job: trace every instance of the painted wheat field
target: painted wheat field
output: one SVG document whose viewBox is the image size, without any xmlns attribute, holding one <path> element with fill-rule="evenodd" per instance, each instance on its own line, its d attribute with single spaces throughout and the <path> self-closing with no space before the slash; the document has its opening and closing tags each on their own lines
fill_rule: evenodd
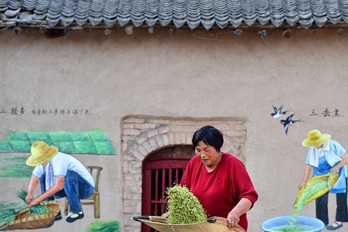
<svg viewBox="0 0 348 232">
<path fill-rule="evenodd" d="M 13 155 L 9 156 L 1 156 L 0 159 L 0 178 L 27 178 L 29 179 L 33 170 L 33 167 L 27 166 L 26 163 L 27 156 L 21 155 Z"/>
</svg>

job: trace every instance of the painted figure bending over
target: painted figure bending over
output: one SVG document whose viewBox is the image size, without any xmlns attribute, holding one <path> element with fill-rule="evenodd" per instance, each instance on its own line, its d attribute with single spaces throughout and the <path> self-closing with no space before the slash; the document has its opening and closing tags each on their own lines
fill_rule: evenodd
<svg viewBox="0 0 348 232">
<path fill-rule="evenodd" d="M 33 171 L 29 185 L 26 200 L 28 207 L 38 204 L 45 200 L 51 200 L 64 197 L 67 197 L 72 211 L 66 218 L 66 222 L 73 222 L 84 217 L 80 199 L 86 199 L 93 193 L 95 185 L 93 178 L 84 165 L 77 159 L 69 155 L 59 152 L 57 147 L 49 145 L 42 141 L 37 141 L 31 145 L 31 156 L 27 159 L 26 164 L 29 166 L 36 166 Z M 33 193 L 36 187 L 39 182 L 40 182 L 42 194 L 34 198 Z M 60 211 L 56 217 L 56 221 L 62 218 Z"/>
<path fill-rule="evenodd" d="M 310 176 L 312 169 L 313 171 L 313 176 L 323 175 L 331 172 L 335 173 L 339 173 L 339 179 L 329 192 L 336 194 L 336 205 L 337 203 L 335 222 L 331 225 L 327 227 L 327 230 L 336 230 L 343 227 L 343 222 L 348 222 L 347 197 L 347 169 L 346 165 L 348 162 L 348 155 L 345 150 L 337 141 L 330 139 L 331 135 L 327 134 L 323 134 L 318 130 L 312 130 L 308 132 L 307 137 L 302 143 L 303 146 L 308 148 L 303 179 L 299 186 L 300 189 L 304 187 Z M 329 221 L 328 214 L 328 199 L 329 193 L 326 194 L 316 199 L 316 217 L 324 222 L 327 226 Z"/>
<path fill-rule="evenodd" d="M 222 132 L 211 126 L 205 126 L 195 132 L 192 139 L 193 148 L 195 152 L 195 156 L 189 161 L 180 184 L 187 187 L 198 199 L 206 211 L 207 217 L 217 216 L 227 218 L 229 229 L 238 224 L 247 231 L 248 226 L 247 215 L 246 213 L 251 209 L 258 198 L 258 194 L 254 188 L 252 181 L 243 163 L 238 158 L 233 155 L 226 153 L 220 151 L 224 141 Z"/>
</svg>

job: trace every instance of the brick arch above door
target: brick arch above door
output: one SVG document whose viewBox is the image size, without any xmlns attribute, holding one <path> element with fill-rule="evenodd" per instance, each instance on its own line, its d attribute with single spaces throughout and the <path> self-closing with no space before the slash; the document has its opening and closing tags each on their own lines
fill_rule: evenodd
<svg viewBox="0 0 348 232">
<path fill-rule="evenodd" d="M 224 144 L 221 150 L 235 155 L 245 162 L 245 155 L 244 155 L 246 136 L 246 119 L 238 117 L 218 118 L 177 118 L 163 117 L 141 116 L 127 116 L 122 119 L 122 132 L 121 136 L 123 163 L 123 214 L 124 232 L 141 232 L 141 224 L 133 220 L 133 217 L 141 215 L 142 197 L 142 169 L 143 161 L 152 154 L 167 147 L 178 145 L 191 145 L 192 136 L 195 131 L 201 127 L 207 125 L 211 125 L 222 131 L 224 135 Z"/>
</svg>

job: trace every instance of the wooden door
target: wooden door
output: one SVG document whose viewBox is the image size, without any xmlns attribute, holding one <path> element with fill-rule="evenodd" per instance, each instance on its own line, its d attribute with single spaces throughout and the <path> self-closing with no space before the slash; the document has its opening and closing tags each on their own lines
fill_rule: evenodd
<svg viewBox="0 0 348 232">
<path fill-rule="evenodd" d="M 142 215 L 149 216 L 160 216 L 166 212 L 166 191 L 168 187 L 171 187 L 176 184 L 179 184 L 188 162 L 191 157 L 193 153 L 189 150 L 185 149 L 186 151 L 186 155 L 181 154 L 180 156 L 176 155 L 168 155 L 171 150 L 165 152 L 167 155 L 157 155 L 149 159 L 145 160 L 143 167 L 143 176 L 142 199 Z M 157 231 L 142 223 L 142 232 L 153 232 Z"/>
</svg>

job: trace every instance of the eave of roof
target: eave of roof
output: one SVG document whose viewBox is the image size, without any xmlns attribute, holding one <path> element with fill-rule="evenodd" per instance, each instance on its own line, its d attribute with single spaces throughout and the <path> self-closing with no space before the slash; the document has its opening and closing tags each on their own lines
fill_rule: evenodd
<svg viewBox="0 0 348 232">
<path fill-rule="evenodd" d="M 0 0 L 0 28 L 26 27 L 69 29 L 101 28 L 124 27 L 131 25 L 137 27 L 162 27 L 187 28 L 191 30 L 202 27 L 208 30 L 215 28 L 223 29 L 230 28 L 283 28 L 300 27 L 306 29 L 316 27 L 348 27 L 348 0 L 289 0 L 285 1 L 279 0 L 164 0 L 21 0 Z"/>
</svg>

